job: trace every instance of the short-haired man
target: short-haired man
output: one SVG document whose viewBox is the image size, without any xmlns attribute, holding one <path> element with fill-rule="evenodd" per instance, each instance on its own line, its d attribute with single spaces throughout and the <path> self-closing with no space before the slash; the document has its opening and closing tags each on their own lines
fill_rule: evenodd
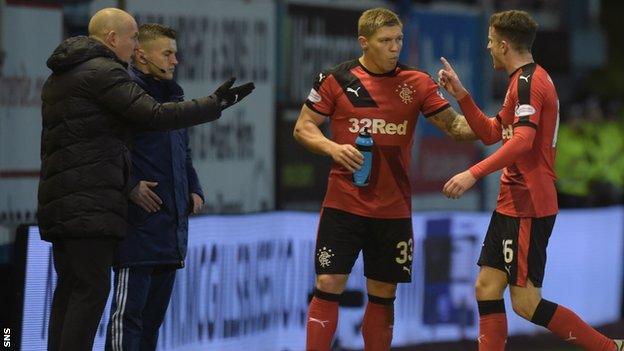
<svg viewBox="0 0 624 351">
<path fill-rule="evenodd" d="M 48 332 L 48 350 L 91 350 L 94 338 L 110 289 L 110 271 L 116 245 L 126 234 L 127 197 L 130 169 L 130 158 L 126 143 L 132 129 L 173 130 L 211 121 L 220 117 L 222 111 L 253 91 L 253 83 L 232 88 L 233 80 L 226 81 L 213 95 L 189 101 L 159 104 L 132 81 L 126 69 L 137 45 L 138 28 L 135 20 L 126 12 L 112 7 L 97 12 L 91 19 L 89 25 L 89 37 L 80 36 L 67 39 L 58 46 L 46 63 L 52 71 L 42 89 L 41 171 L 38 195 L 38 219 L 42 239 L 52 243 L 54 265 L 58 278 L 53 299 Z"/>
<path fill-rule="evenodd" d="M 198 213 L 203 203 L 203 193 L 192 162 L 187 130 L 183 128 L 170 131 L 148 131 L 135 133 L 130 143 L 132 167 L 128 208 L 128 234 L 116 250 L 113 266 L 115 271 L 114 293 L 106 339 L 106 350 L 155 350 L 160 327 L 169 303 L 177 269 L 184 267 L 188 235 L 188 213 Z M 161 103 L 183 101 L 183 89 L 172 79 L 177 62 L 176 32 L 171 28 L 158 24 L 144 24 L 139 27 L 138 45 L 130 67 L 130 74 L 135 82 L 157 101 Z"/>
<path fill-rule="evenodd" d="M 498 203 L 491 220 L 478 263 L 481 267 L 476 283 L 476 296 L 480 317 L 478 342 L 480 351 L 501 351 L 505 349 L 507 334 L 507 324 L 503 294 L 509 284 L 513 310 L 523 318 L 548 329 L 564 340 L 591 351 L 622 351 L 622 341 L 609 339 L 588 325 L 569 309 L 541 298 L 541 290 L 546 260 L 546 250 L 558 210 L 555 183 L 554 161 L 559 119 L 559 103 L 554 83 L 544 68 L 534 62 L 531 51 L 538 25 L 527 12 L 513 10 L 493 14 L 489 20 L 488 47 L 492 57 L 494 69 L 506 71 L 510 77 L 507 93 L 502 108 L 495 118 L 486 117 L 475 104 L 448 62 L 442 57 L 444 68 L 439 71 L 440 84 L 457 99 L 471 128 L 484 143 L 489 145 L 502 140 L 503 145 L 494 153 L 468 170 L 454 176 L 444 185 L 443 193 L 450 198 L 458 198 L 480 178 L 503 168 Z"/>
<path fill-rule="evenodd" d="M 393 307 L 397 283 L 411 281 L 412 248 L 411 191 L 408 175 L 414 131 L 419 114 L 423 113 L 428 120 L 455 139 L 471 140 L 475 138 L 464 118 L 456 113 L 440 93 L 436 82 L 427 74 L 398 62 L 403 36 L 401 22 L 395 13 L 382 7 L 364 11 L 358 22 L 358 40 L 363 52 L 360 58 L 345 62 L 317 76 L 307 100 L 303 106 L 294 130 L 294 137 L 312 152 L 330 156 L 333 161 L 318 230 L 315 265 L 317 273 L 313 298 L 308 309 L 306 350 L 329 351 L 338 320 L 338 301 L 358 254 L 362 251 L 369 298 L 362 326 L 365 350 L 388 350 L 391 344 L 394 313 Z M 372 168 L 369 185 L 357 188 L 352 182 L 352 174 L 363 164 L 363 156 L 354 146 L 355 137 L 364 129 L 370 129 L 374 140 Z M 318 127 L 329 117 L 332 139 L 326 138 Z"/>
</svg>

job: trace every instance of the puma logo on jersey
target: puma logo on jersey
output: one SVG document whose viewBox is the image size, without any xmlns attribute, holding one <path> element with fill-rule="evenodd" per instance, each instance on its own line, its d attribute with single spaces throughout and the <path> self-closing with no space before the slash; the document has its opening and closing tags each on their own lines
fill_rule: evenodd
<svg viewBox="0 0 624 351">
<path fill-rule="evenodd" d="M 350 118 L 348 122 L 352 124 L 349 130 L 352 133 L 359 133 L 365 129 L 369 129 L 372 134 L 404 135 L 406 135 L 408 122 L 409 121 L 405 120 L 401 123 L 395 123 L 387 122 L 383 119 L 371 118 L 373 119 L 365 118 L 360 119 L 356 118 Z"/>
<path fill-rule="evenodd" d="M 520 74 L 519 79 L 524 79 L 528 84 L 528 78 L 532 75 L 530 74 L 525 76 L 521 75 Z"/>
<path fill-rule="evenodd" d="M 346 88 L 347 92 L 350 92 L 357 96 L 359 99 L 359 92 L 358 92 L 361 87 L 359 87 L 356 89 L 355 90 L 349 87 Z"/>
<path fill-rule="evenodd" d="M 321 82 L 325 76 L 321 73 L 319 73 L 319 82 Z"/>
<path fill-rule="evenodd" d="M 314 322 L 319 323 L 324 329 L 326 323 L 329 323 L 329 320 L 320 320 L 315 318 L 309 317 L 308 322 Z"/>
<path fill-rule="evenodd" d="M 511 125 L 502 128 L 502 134 L 501 136 L 503 140 L 510 140 L 513 136 L 513 126 Z"/>
</svg>

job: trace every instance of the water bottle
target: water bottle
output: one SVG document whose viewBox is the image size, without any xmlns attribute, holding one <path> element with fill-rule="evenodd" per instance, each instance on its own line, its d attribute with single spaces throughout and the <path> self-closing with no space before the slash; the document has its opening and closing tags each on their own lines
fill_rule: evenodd
<svg viewBox="0 0 624 351">
<path fill-rule="evenodd" d="M 359 134 L 355 141 L 355 145 L 357 149 L 361 152 L 364 157 L 364 161 L 360 169 L 355 171 L 353 174 L 353 182 L 356 186 L 361 187 L 367 186 L 369 182 L 372 165 L 372 157 L 373 140 L 370 133 L 368 129 L 363 129 Z"/>
</svg>

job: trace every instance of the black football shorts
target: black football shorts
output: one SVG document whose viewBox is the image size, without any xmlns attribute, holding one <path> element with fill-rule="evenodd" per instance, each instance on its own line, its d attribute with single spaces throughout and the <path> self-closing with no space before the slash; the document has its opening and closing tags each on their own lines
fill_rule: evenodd
<svg viewBox="0 0 624 351">
<path fill-rule="evenodd" d="M 487 266 L 501 270 L 507 274 L 509 284 L 522 287 L 526 287 L 528 278 L 535 287 L 542 287 L 547 256 L 546 251 L 549 239 L 555 223 L 556 215 L 537 218 L 507 216 L 494 211 L 491 219 L 478 262 L 478 266 Z"/>
<path fill-rule="evenodd" d="M 411 218 L 387 219 L 366 217 L 331 208 L 324 208 L 321 212 L 316 244 L 315 267 L 317 274 L 349 274 L 361 250 L 363 252 L 364 274 L 367 278 L 388 283 L 411 282 L 411 276 L 413 245 L 413 234 Z"/>
</svg>

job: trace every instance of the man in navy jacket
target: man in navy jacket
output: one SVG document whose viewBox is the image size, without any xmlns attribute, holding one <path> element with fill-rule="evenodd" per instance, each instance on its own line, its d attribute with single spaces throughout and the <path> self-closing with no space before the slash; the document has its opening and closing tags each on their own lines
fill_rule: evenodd
<svg viewBox="0 0 624 351">
<path fill-rule="evenodd" d="M 186 128 L 167 132 L 153 131 L 135 133 L 130 146 L 132 163 L 128 215 L 128 236 L 119 245 L 115 254 L 115 290 L 108 328 L 106 343 L 106 350 L 155 350 L 158 332 L 168 306 L 174 282 L 176 270 L 183 267 L 187 248 L 188 226 L 188 214 L 199 212 L 203 203 L 203 193 L 195 170 L 192 163 L 188 134 Z M 139 27 L 139 47 L 135 53 L 130 71 L 132 79 L 158 102 L 182 101 L 184 97 L 183 90 L 172 78 L 177 62 L 176 32 L 172 29 L 158 24 L 144 24 Z"/>
</svg>

